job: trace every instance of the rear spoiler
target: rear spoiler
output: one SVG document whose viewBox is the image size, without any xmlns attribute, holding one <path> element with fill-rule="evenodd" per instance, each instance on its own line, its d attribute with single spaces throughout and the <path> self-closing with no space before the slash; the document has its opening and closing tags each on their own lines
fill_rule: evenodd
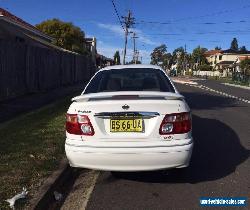
<svg viewBox="0 0 250 210">
<path fill-rule="evenodd" d="M 181 100 L 185 97 L 178 93 L 165 92 L 147 91 L 142 92 L 140 91 L 121 91 L 119 92 L 107 92 L 95 93 L 85 94 L 72 98 L 71 100 L 76 102 L 83 101 L 87 101 L 90 99 L 105 100 L 119 97 L 119 96 L 123 97 L 121 96 L 127 97 L 125 96 L 132 97 L 139 97 L 140 99 L 147 98 L 164 98 L 167 100 Z"/>
</svg>

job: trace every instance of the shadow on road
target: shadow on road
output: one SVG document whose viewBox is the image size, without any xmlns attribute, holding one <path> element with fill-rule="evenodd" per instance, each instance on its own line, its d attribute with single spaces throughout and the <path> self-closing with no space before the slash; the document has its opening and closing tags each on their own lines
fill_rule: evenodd
<svg viewBox="0 0 250 210">
<path fill-rule="evenodd" d="M 193 135 L 195 142 L 194 149 L 190 166 L 184 170 L 182 169 L 174 169 L 163 172 L 164 171 L 156 172 L 149 172 L 127 173 L 119 173 L 120 178 L 145 182 L 160 183 L 168 182 L 175 183 L 195 183 L 220 179 L 234 172 L 237 166 L 243 162 L 249 157 L 250 151 L 245 149 L 240 143 L 240 141 L 236 133 L 227 125 L 215 119 L 211 119 L 201 118 L 197 116 L 193 116 Z"/>
<path fill-rule="evenodd" d="M 214 95 L 209 94 L 205 92 L 188 92 L 182 91 L 181 94 L 184 95 L 187 102 L 192 109 L 200 110 L 203 109 L 219 109 L 227 107 L 238 107 L 241 105 L 237 104 L 237 99 L 234 99 L 226 97 Z"/>
</svg>

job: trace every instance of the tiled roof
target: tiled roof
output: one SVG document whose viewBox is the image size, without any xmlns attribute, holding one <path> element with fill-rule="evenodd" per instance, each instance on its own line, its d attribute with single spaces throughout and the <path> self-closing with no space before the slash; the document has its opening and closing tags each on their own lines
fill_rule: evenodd
<svg viewBox="0 0 250 210">
<path fill-rule="evenodd" d="M 214 55 L 218 53 L 222 52 L 222 50 L 210 50 L 204 53 L 206 57 L 208 57 L 212 55 Z"/>
<path fill-rule="evenodd" d="M 13 21 L 27 27 L 40 32 L 37 28 L 30 24 L 26 22 L 20 18 L 12 14 L 6 10 L 2 8 L 0 8 L 0 15 L 6 17 L 12 21 Z"/>
<path fill-rule="evenodd" d="M 250 54 L 250 51 L 239 51 L 231 49 L 226 49 L 228 50 L 223 50 L 222 53 L 235 54 Z"/>
</svg>

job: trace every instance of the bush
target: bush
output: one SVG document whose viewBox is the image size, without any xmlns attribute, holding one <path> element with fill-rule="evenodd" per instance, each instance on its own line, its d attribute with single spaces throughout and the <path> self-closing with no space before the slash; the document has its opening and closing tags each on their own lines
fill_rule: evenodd
<svg viewBox="0 0 250 210">
<path fill-rule="evenodd" d="M 201 71 L 212 71 L 212 67 L 211 66 L 207 64 L 202 64 L 204 65 L 201 65 L 197 68 Z"/>
</svg>

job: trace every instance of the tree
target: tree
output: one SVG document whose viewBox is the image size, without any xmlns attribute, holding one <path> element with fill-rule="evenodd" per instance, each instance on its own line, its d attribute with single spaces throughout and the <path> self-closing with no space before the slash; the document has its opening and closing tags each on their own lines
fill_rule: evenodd
<svg viewBox="0 0 250 210">
<path fill-rule="evenodd" d="M 135 64 L 133 59 L 132 61 L 131 59 L 131 61 L 125 63 L 128 64 Z M 137 60 L 139 61 L 136 61 L 136 64 L 141 64 L 141 61 Z"/>
<path fill-rule="evenodd" d="M 240 62 L 240 69 L 241 69 L 243 74 L 246 75 L 250 76 L 250 59 L 248 58 Z"/>
<path fill-rule="evenodd" d="M 215 50 L 221 50 L 222 48 L 218 46 L 217 47 L 216 45 Z"/>
<path fill-rule="evenodd" d="M 167 46 L 164 44 L 161 45 L 155 48 L 151 54 L 151 61 L 150 63 L 154 65 L 159 65 L 163 68 L 165 69 L 169 67 L 170 62 L 171 58 L 171 54 L 169 53 L 167 53 Z"/>
<path fill-rule="evenodd" d="M 178 60 L 182 60 L 184 56 L 185 52 L 185 51 L 183 47 L 178 47 L 180 48 L 177 48 L 173 51 L 172 56 L 173 62 L 177 63 Z M 176 55 L 179 54 L 179 56 Z"/>
<path fill-rule="evenodd" d="M 85 43 L 85 35 L 83 31 L 78 27 L 74 26 L 72 23 L 68 22 L 64 22 L 58 19 L 50 19 L 52 20 L 47 20 L 40 23 L 35 26 L 44 33 L 54 38 L 53 44 L 54 44 L 65 49 L 76 52 L 82 54 L 86 52 Z"/>
<path fill-rule="evenodd" d="M 243 47 L 240 47 L 239 51 L 243 53 L 247 53 L 248 52 L 246 47 L 245 46 L 241 46 Z"/>
<path fill-rule="evenodd" d="M 239 50 L 238 47 L 238 42 L 236 38 L 232 38 L 234 39 L 232 40 L 230 49 L 233 50 L 238 51 Z"/>
<path fill-rule="evenodd" d="M 167 53 L 163 55 L 163 60 L 162 67 L 165 69 L 170 69 L 170 68 L 172 64 L 172 57 L 171 53 Z"/>
<path fill-rule="evenodd" d="M 193 62 L 198 64 L 199 65 L 208 64 L 208 62 L 206 58 L 204 53 L 208 50 L 205 48 L 201 48 L 203 47 L 199 46 L 193 50 L 192 56 Z"/>
<path fill-rule="evenodd" d="M 119 51 L 116 51 L 114 55 L 114 59 L 115 65 L 120 65 L 120 56 Z"/>
<path fill-rule="evenodd" d="M 172 60 L 175 65 L 177 62 L 177 70 L 179 73 L 184 70 L 185 70 L 185 68 L 187 64 L 187 55 L 183 47 L 179 47 L 175 49 L 172 54 Z"/>
<path fill-rule="evenodd" d="M 151 64 L 155 65 L 159 65 L 159 64 L 163 63 L 163 58 L 164 56 L 167 52 L 167 48 L 165 44 L 163 44 L 155 48 L 151 54 Z"/>
</svg>

